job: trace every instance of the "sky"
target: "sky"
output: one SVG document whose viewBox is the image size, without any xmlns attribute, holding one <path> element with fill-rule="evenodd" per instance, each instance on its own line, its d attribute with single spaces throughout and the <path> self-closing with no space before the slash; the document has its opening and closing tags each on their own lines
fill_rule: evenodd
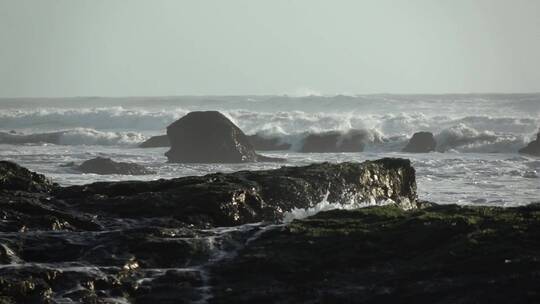
<svg viewBox="0 0 540 304">
<path fill-rule="evenodd" d="M 208 95 L 324 94 L 425 93 L 540 92 L 540 0 L 214 0 L 0 0 L 0 97 L 135 96 Z"/>
</svg>

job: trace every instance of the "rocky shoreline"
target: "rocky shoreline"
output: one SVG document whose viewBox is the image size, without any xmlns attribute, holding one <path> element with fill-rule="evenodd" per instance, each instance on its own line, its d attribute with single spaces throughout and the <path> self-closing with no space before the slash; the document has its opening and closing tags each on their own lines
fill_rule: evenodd
<svg viewBox="0 0 540 304">
<path fill-rule="evenodd" d="M 417 200 L 415 170 L 407 159 L 382 159 L 363 163 L 315 164 L 303 167 L 284 167 L 274 170 L 250 171 L 153 181 L 101 182 L 81 186 L 61 187 L 42 176 L 10 162 L 0 162 L 0 303 L 358 303 L 404 302 L 427 303 L 458 303 L 536 302 L 540 297 L 536 288 L 540 282 L 540 234 L 540 204 L 515 208 L 442 206 Z M 316 207 L 322 203 L 346 209 L 321 212 L 313 216 L 283 224 L 282 219 L 288 214 Z M 359 209 L 367 205 L 381 205 Z"/>
</svg>

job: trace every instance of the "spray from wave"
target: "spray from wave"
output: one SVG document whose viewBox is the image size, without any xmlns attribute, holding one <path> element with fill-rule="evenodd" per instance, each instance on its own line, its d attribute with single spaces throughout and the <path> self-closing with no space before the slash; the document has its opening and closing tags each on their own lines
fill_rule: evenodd
<svg viewBox="0 0 540 304">
<path fill-rule="evenodd" d="M 266 137 L 276 137 L 292 146 L 291 150 L 296 150 L 310 134 L 318 134 L 331 131 L 347 134 L 356 129 L 365 133 L 365 150 L 382 151 L 399 151 L 413 133 L 420 131 L 429 131 L 434 133 L 439 143 L 438 151 L 479 152 L 516 152 L 535 134 L 540 124 L 540 118 L 473 116 L 459 117 L 413 113 L 383 114 L 366 114 L 355 111 L 341 112 L 323 112 L 285 111 L 265 112 L 246 110 L 231 109 L 221 111 L 241 128 L 246 134 L 259 134 Z M 165 127 L 190 111 L 186 108 L 175 107 L 167 109 L 118 107 L 67 109 L 61 108 L 39 109 L 8 109 L 0 110 L 0 130 L 5 130 L 0 137 L 3 143 L 20 143 L 26 141 L 30 143 L 44 142 L 65 145 L 134 145 L 145 140 L 147 135 L 163 134 Z M 7 136 L 11 130 L 25 131 L 25 136 Z"/>
<path fill-rule="evenodd" d="M 44 144 L 67 145 L 99 145 L 103 146 L 124 145 L 136 145 L 145 139 L 145 136 L 139 133 L 133 132 L 106 132 L 83 128 L 79 128 L 75 129 L 48 133 L 26 134 L 11 132 L 0 132 L 0 143 L 5 144 Z"/>
</svg>

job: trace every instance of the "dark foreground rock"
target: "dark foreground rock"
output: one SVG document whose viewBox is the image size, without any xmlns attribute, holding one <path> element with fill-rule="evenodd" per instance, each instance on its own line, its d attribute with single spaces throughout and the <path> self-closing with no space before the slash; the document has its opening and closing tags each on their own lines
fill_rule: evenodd
<svg viewBox="0 0 540 304">
<path fill-rule="evenodd" d="M 362 152 L 369 138 L 369 133 L 363 130 L 349 130 L 348 132 L 332 131 L 320 133 L 314 133 L 307 135 L 303 142 L 300 152 L 311 153 L 328 153 L 351 152 Z"/>
<path fill-rule="evenodd" d="M 530 143 L 525 147 L 520 150 L 519 149 L 519 153 L 537 156 L 540 156 L 540 133 L 538 133 L 536 140 L 535 140 Z"/>
<path fill-rule="evenodd" d="M 43 175 L 33 172 L 12 162 L 4 161 L 0 161 L 0 191 L 16 191 L 39 192 L 49 192 L 53 187 L 53 183 Z"/>
<path fill-rule="evenodd" d="M 288 150 L 291 148 L 291 144 L 282 141 L 282 139 L 278 137 L 262 135 L 263 134 L 255 134 L 250 136 L 249 134 L 248 139 L 254 148 L 255 150 L 264 151 L 273 151 Z"/>
<path fill-rule="evenodd" d="M 56 196 L 86 212 L 105 214 L 112 216 L 137 218 L 146 217 L 173 217 L 181 221 L 195 224 L 204 223 L 220 226 L 229 226 L 261 221 L 281 219 L 284 213 L 296 208 L 308 208 L 325 199 L 332 203 L 348 202 L 358 203 L 391 199 L 404 208 L 414 208 L 416 203 L 416 189 L 415 172 L 408 160 L 398 159 L 382 159 L 363 163 L 317 164 L 304 167 L 284 167 L 279 169 L 262 171 L 243 171 L 227 174 L 220 173 L 200 176 L 144 182 L 95 183 L 82 186 L 75 186 L 59 189 L 55 192 Z"/>
<path fill-rule="evenodd" d="M 414 208 L 417 204 L 414 171 L 407 160 L 385 159 L 363 163 L 325 164 L 252 172 L 246 171 L 229 174 L 213 174 L 201 177 L 191 177 L 149 182 L 105 182 L 65 188 L 52 184 L 44 177 L 9 162 L 0 163 L 2 182 L 0 201 L 0 303 L 45 303 L 49 302 L 116 303 L 189 303 L 207 300 L 211 295 L 208 267 L 235 252 L 264 229 L 264 224 L 255 224 L 261 220 L 280 221 L 285 211 L 297 208 L 305 208 L 325 199 L 335 203 L 386 200 L 390 199 L 402 208 Z M 247 225 L 225 228 L 215 228 L 215 226 L 230 226 L 243 223 Z"/>
<path fill-rule="evenodd" d="M 138 146 L 141 148 L 147 148 L 166 147 L 170 147 L 170 141 L 167 135 L 162 135 L 158 136 L 154 136 L 145 141 Z"/>
<path fill-rule="evenodd" d="M 540 281 L 540 204 L 516 208 L 440 206 L 417 201 L 414 171 L 407 160 L 383 159 L 361 163 L 324 164 L 251 172 L 247 171 L 149 182 L 105 182 L 65 188 L 53 184 L 44 177 L 9 162 L 0 162 L 0 303 L 359 303 L 535 303 L 540 301 L 538 288 Z M 287 210 L 310 207 L 321 200 L 336 204 L 385 201 L 390 205 L 346 211 L 331 211 L 287 224 L 254 223 L 267 220 L 278 222 Z"/>
<path fill-rule="evenodd" d="M 108 158 L 99 157 L 83 162 L 80 166 L 74 167 L 79 171 L 85 173 L 89 173 L 105 175 L 115 174 L 124 175 L 146 175 L 155 174 L 155 172 L 147 169 L 143 166 L 134 163 L 120 162 L 116 162 Z"/>
<path fill-rule="evenodd" d="M 236 163 L 266 161 L 282 161 L 282 159 L 271 158 L 256 154 L 246 135 L 235 124 L 222 114 L 216 111 L 205 111 L 201 112 L 191 112 L 167 127 L 167 135 L 170 141 L 171 149 L 165 154 L 168 158 L 169 162 L 188 163 Z"/>
<path fill-rule="evenodd" d="M 367 208 L 350 211 L 332 211 L 321 213 L 308 219 L 294 222 L 286 227 L 270 230 L 241 250 L 235 258 L 213 267 L 215 297 L 210 303 L 535 303 L 540 301 L 540 243 L 540 204 L 525 207 L 511 208 L 434 206 L 419 210 L 406 211 L 392 206 Z"/>
<path fill-rule="evenodd" d="M 407 145 L 402 151 L 412 153 L 426 153 L 431 152 L 436 150 L 437 143 L 434 136 L 431 132 L 418 132 L 414 133 Z"/>
</svg>

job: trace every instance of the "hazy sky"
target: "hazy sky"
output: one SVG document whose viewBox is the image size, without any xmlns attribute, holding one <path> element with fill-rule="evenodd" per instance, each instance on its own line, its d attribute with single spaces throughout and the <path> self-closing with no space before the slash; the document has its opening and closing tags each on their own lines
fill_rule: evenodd
<svg viewBox="0 0 540 304">
<path fill-rule="evenodd" d="M 0 96 L 92 96 L 286 94 L 320 93 L 324 94 L 387 93 L 509 92 L 540 92 L 540 0 L 534 0 L 271 0 L 129 0 L 0 0 Z"/>
</svg>

